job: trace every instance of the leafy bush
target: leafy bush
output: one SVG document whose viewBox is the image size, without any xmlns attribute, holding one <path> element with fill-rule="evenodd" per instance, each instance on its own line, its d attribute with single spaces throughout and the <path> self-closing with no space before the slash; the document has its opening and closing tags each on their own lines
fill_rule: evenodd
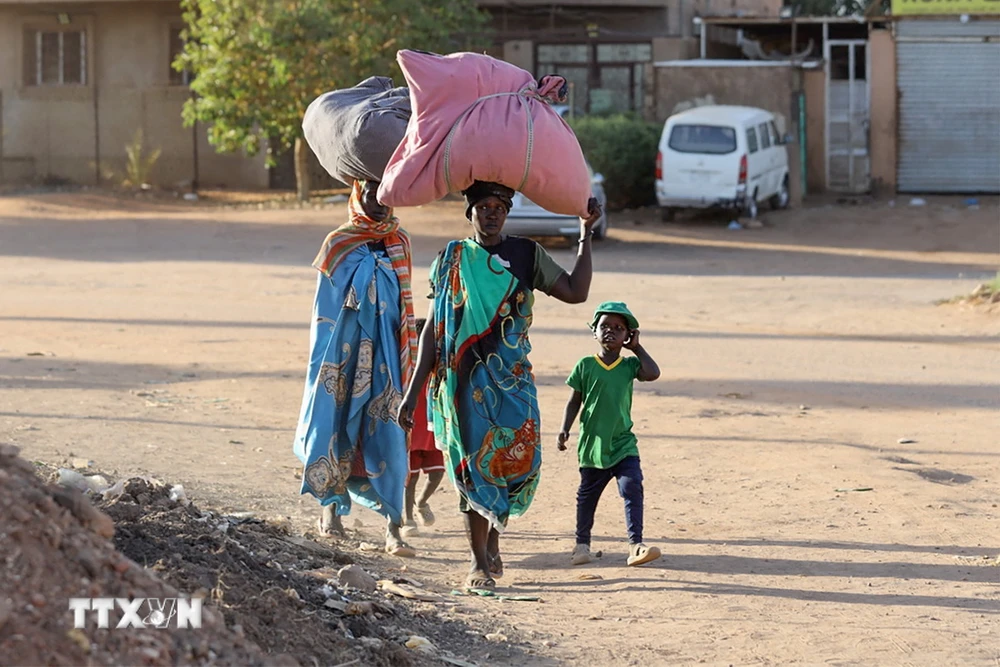
<svg viewBox="0 0 1000 667">
<path fill-rule="evenodd" d="M 660 125 L 644 121 L 632 115 L 621 114 L 607 117 L 589 116 L 578 117 L 570 122 L 576 134 L 585 155 L 594 170 L 604 176 L 609 209 L 633 208 L 655 204 L 655 161 L 661 129 Z"/>
<path fill-rule="evenodd" d="M 140 188 L 148 184 L 152 172 L 161 154 L 161 148 L 155 148 L 149 154 L 145 153 L 143 133 L 139 128 L 135 133 L 131 142 L 126 145 L 126 159 L 125 174 L 121 184 L 126 187 Z"/>
</svg>

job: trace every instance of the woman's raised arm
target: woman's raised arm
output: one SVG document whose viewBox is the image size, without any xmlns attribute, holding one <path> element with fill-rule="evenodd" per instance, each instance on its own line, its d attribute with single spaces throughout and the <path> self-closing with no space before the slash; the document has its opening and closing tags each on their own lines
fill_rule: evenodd
<svg viewBox="0 0 1000 667">
<path fill-rule="evenodd" d="M 579 248 L 575 264 L 571 273 L 561 275 L 550 291 L 550 295 L 566 303 L 574 304 L 585 302 L 588 297 L 593 273 L 592 264 L 592 229 L 594 225 L 602 216 L 602 208 L 594 197 L 588 201 L 588 218 L 580 218 L 581 236 L 579 240 Z"/>
</svg>

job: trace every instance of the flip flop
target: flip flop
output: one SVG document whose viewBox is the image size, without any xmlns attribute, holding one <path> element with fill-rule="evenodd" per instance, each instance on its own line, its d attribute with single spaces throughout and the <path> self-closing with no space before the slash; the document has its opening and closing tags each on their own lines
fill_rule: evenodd
<svg viewBox="0 0 1000 667">
<path fill-rule="evenodd" d="M 496 585 L 496 581 L 491 577 L 484 577 L 479 574 L 469 574 L 466 580 L 464 588 L 466 592 L 483 595 L 482 594 L 490 595 L 495 591 Z"/>
<path fill-rule="evenodd" d="M 407 522 L 401 527 L 400 534 L 409 537 L 419 536 L 420 532 L 418 527 L 416 523 L 411 523 Z"/>
<path fill-rule="evenodd" d="M 627 566 L 637 566 L 651 562 L 661 557 L 661 551 L 657 546 L 649 547 L 642 543 L 630 545 L 629 554 L 627 561 Z"/>
<path fill-rule="evenodd" d="M 490 575 L 497 580 L 503 577 L 504 571 L 503 562 L 499 554 L 495 556 L 490 556 Z"/>
<path fill-rule="evenodd" d="M 330 529 L 328 529 L 323 520 L 323 515 L 317 518 L 316 527 L 320 536 L 330 536 L 345 537 L 347 532 L 343 528 L 342 521 L 339 529 L 335 527 Z"/>
</svg>

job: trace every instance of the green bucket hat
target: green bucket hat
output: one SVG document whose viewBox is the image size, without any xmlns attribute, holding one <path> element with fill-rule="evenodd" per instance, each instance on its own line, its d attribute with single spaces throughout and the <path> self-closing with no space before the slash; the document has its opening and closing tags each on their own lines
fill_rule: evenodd
<svg viewBox="0 0 1000 667">
<path fill-rule="evenodd" d="M 626 321 L 631 330 L 635 330 L 639 329 L 639 324 L 636 318 L 630 311 L 624 302 L 612 301 L 608 301 L 600 304 L 595 311 L 593 318 L 590 324 L 592 330 L 596 329 L 597 323 L 601 315 L 606 314 L 614 314 L 622 316 Z"/>
</svg>

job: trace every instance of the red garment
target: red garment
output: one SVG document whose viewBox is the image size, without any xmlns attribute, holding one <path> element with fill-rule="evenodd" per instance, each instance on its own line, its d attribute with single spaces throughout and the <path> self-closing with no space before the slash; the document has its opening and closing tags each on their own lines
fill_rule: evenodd
<svg viewBox="0 0 1000 667">
<path fill-rule="evenodd" d="M 427 472 L 444 469 L 443 453 L 435 447 L 434 435 L 428 420 L 427 386 L 420 392 L 413 416 L 414 425 L 410 435 L 409 472 Z"/>
</svg>

